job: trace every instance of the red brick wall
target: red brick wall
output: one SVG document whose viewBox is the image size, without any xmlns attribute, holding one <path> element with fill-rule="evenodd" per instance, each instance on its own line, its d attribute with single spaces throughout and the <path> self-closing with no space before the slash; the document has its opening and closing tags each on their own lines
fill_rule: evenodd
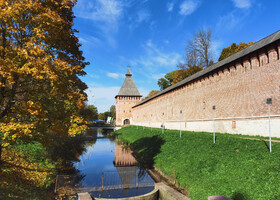
<svg viewBox="0 0 280 200">
<path fill-rule="evenodd" d="M 272 98 L 271 115 L 280 115 L 280 62 L 279 58 L 280 52 L 280 42 L 268 46 L 257 52 L 252 53 L 220 68 L 220 69 L 196 81 L 157 97 L 143 104 L 133 108 L 133 119 L 134 123 L 151 121 L 153 123 L 161 123 L 168 121 L 211 119 L 213 114 L 212 107 L 214 104 L 216 106 L 215 117 L 223 119 L 230 118 L 267 116 L 267 112 L 266 98 Z"/>
</svg>

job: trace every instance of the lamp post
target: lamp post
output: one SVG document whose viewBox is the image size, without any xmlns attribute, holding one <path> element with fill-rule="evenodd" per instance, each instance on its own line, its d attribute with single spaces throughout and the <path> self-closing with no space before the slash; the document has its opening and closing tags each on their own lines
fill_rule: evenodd
<svg viewBox="0 0 280 200">
<path fill-rule="evenodd" d="M 180 126 L 180 139 L 182 134 L 181 127 L 181 119 L 180 122 L 179 120 Z M 182 110 L 180 110 L 180 116 L 181 116 L 182 116 Z M 180 119 L 182 118 L 180 117 Z"/>
<path fill-rule="evenodd" d="M 267 101 L 266 102 L 268 106 L 268 115 L 269 121 L 268 119 L 269 125 L 269 151 L 272 152 L 271 139 L 271 133 L 270 118 L 270 106 L 272 103 L 272 98 L 267 98 Z"/>
<path fill-rule="evenodd" d="M 214 104 L 212 108 L 213 110 L 213 141 L 215 145 L 215 120 L 214 122 L 215 114 L 215 108 L 216 110 L 215 106 Z"/>
<path fill-rule="evenodd" d="M 143 121 L 145 119 L 145 115 L 143 115 Z M 144 131 L 144 126 L 142 122 L 142 127 Z"/>
<path fill-rule="evenodd" d="M 152 121 L 152 113 L 151 115 L 150 122 L 150 127 L 152 133 L 151 119 Z"/>
<path fill-rule="evenodd" d="M 162 114 L 163 118 L 163 122 L 161 126 L 162 130 L 162 135 L 164 132 L 164 111 Z"/>
</svg>

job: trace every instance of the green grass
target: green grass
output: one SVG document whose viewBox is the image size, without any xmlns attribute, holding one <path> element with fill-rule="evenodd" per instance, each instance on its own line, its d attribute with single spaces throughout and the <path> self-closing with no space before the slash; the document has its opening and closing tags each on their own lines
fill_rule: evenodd
<svg viewBox="0 0 280 200">
<path fill-rule="evenodd" d="M 272 152 L 270 154 L 267 146 L 268 142 L 244 139 L 230 134 L 216 134 L 216 145 L 213 144 L 213 137 L 211 133 L 183 132 L 181 138 L 178 130 L 166 130 L 163 135 L 160 129 L 155 129 L 151 132 L 150 128 L 143 129 L 142 127 L 130 126 L 116 131 L 122 141 L 129 144 L 136 154 L 137 158 L 144 166 L 150 168 L 155 166 L 169 176 L 174 177 L 174 169 L 177 183 L 189 192 L 189 197 L 193 200 L 207 200 L 208 196 L 217 195 L 223 195 L 236 200 L 280 200 L 280 143 L 272 143 Z"/>
</svg>

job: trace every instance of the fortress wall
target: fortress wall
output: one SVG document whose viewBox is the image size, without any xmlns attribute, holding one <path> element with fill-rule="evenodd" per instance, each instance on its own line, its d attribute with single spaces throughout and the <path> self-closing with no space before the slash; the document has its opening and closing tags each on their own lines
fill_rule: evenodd
<svg viewBox="0 0 280 200">
<path fill-rule="evenodd" d="M 272 136 L 280 138 L 280 62 L 279 58 L 280 52 L 280 42 L 278 41 L 263 48 L 224 65 L 215 70 L 171 91 L 132 108 L 132 115 L 134 124 L 142 125 L 146 126 L 159 127 L 163 124 L 166 128 L 173 129 L 181 129 L 195 131 L 213 131 L 213 114 L 212 106 L 216 105 L 215 116 L 215 128 L 216 132 L 221 132 L 268 136 L 268 107 L 266 104 L 266 98 L 272 98 L 271 113 L 271 120 Z"/>
</svg>

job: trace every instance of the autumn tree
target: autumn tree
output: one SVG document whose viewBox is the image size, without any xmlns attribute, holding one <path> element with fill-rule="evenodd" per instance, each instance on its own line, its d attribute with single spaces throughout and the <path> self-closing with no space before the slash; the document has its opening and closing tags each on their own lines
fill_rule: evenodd
<svg viewBox="0 0 280 200">
<path fill-rule="evenodd" d="M 180 64 L 176 66 L 180 69 L 176 71 L 173 76 L 173 80 L 171 84 L 173 85 L 182 80 L 200 71 L 203 69 L 202 67 L 194 65 L 192 66 L 188 66 L 183 64 Z"/>
<path fill-rule="evenodd" d="M 246 48 L 251 45 L 255 43 L 251 42 L 247 43 L 249 44 L 242 42 L 237 45 L 236 43 L 231 44 L 229 47 L 225 48 L 223 48 L 223 49 L 220 56 L 218 60 L 220 61 L 226 58 L 235 53 L 236 53 L 241 50 Z"/>
<path fill-rule="evenodd" d="M 160 88 L 160 90 L 163 90 L 172 85 L 171 82 L 172 84 L 173 78 L 175 76 L 173 76 L 176 70 L 175 70 L 173 71 L 172 71 L 168 73 L 162 78 L 158 79 L 158 83 L 157 83 Z"/>
<path fill-rule="evenodd" d="M 190 66 L 200 66 L 204 68 L 209 67 L 212 62 L 213 64 L 212 58 L 212 54 L 211 50 L 212 44 L 212 33 L 211 29 L 206 29 L 208 30 L 201 29 L 196 33 L 194 34 L 192 39 L 188 41 L 188 43 L 186 46 L 186 53 L 187 65 Z"/>
<path fill-rule="evenodd" d="M 181 81 L 182 80 L 200 71 L 203 69 L 201 66 L 197 66 L 195 65 L 189 66 L 186 64 L 179 63 L 177 66 L 178 70 L 175 70 L 168 73 L 162 78 L 158 80 L 158 85 L 159 85 L 161 90 L 162 90 Z M 153 94 L 157 92 L 153 90 L 150 93 L 153 92 Z M 149 93 L 148 97 L 151 95 Z"/>
<path fill-rule="evenodd" d="M 161 91 L 157 90 L 151 90 L 147 96 L 144 98 L 146 99 L 158 93 L 159 92 Z"/>
<path fill-rule="evenodd" d="M 33 138 L 40 138 L 42 142 L 46 132 L 57 134 L 62 134 L 75 135 L 86 128 L 79 125 L 84 122 L 79 113 L 80 109 L 84 106 L 82 102 L 86 100 L 85 90 L 86 86 L 78 77 L 85 74 L 83 70 L 87 63 L 85 61 L 79 48 L 80 46 L 78 39 L 75 35 L 76 30 L 72 29 L 74 16 L 72 9 L 76 2 L 75 0 L 63 0 L 59 1 L 47 0 L 0 0 L 0 113 L 0 159 L 1 157 L 1 149 L 11 144 L 18 139 L 27 141 Z"/>
</svg>

